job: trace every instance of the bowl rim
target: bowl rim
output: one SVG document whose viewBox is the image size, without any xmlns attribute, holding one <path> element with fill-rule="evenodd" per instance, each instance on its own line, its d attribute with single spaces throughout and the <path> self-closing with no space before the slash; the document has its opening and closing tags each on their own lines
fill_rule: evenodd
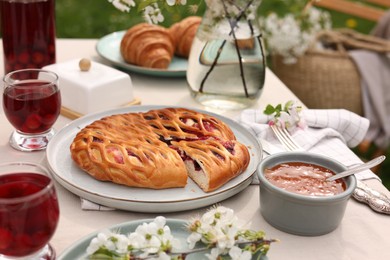
<svg viewBox="0 0 390 260">
<path fill-rule="evenodd" d="M 268 163 L 277 160 L 279 161 L 270 165 L 274 166 L 283 162 L 306 162 L 316 164 L 328 168 L 328 166 L 320 162 L 316 162 L 315 160 L 322 160 L 334 165 L 336 169 L 337 168 L 344 169 L 348 168 L 343 164 L 337 160 L 328 156 L 320 154 L 304 151 L 290 151 L 288 152 L 283 152 L 272 154 L 265 158 L 259 163 L 256 174 L 258 175 L 260 181 L 259 186 L 264 185 L 273 191 L 292 199 L 297 199 L 309 202 L 320 202 L 337 201 L 345 199 L 347 197 L 351 196 L 357 185 L 356 177 L 353 175 L 348 176 L 343 178 L 347 185 L 347 188 L 342 192 L 338 194 L 331 196 L 311 196 L 300 194 L 285 190 L 271 183 L 264 175 L 262 169 L 264 169 Z M 303 159 L 296 158 L 292 159 L 292 157 L 299 157 Z M 330 170 L 335 171 L 334 168 Z"/>
</svg>

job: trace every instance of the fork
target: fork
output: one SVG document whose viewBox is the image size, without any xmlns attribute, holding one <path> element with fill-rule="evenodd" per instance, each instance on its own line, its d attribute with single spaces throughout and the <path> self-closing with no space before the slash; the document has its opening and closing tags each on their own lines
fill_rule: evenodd
<svg viewBox="0 0 390 260">
<path fill-rule="evenodd" d="M 285 128 L 279 127 L 276 125 L 271 125 L 270 127 L 282 145 L 289 151 L 304 151 L 304 149 L 294 140 L 290 134 Z"/>
<path fill-rule="evenodd" d="M 384 194 L 378 191 L 374 190 L 369 187 L 364 183 L 358 180 L 357 181 L 357 186 L 352 196 L 357 200 L 364 203 L 368 204 L 373 210 L 377 212 L 386 214 L 390 214 L 390 199 Z M 270 127 L 277 138 L 282 145 L 289 151 L 304 151 L 304 149 L 296 142 L 288 131 L 284 128 L 279 127 L 275 125 L 271 125 Z"/>
</svg>

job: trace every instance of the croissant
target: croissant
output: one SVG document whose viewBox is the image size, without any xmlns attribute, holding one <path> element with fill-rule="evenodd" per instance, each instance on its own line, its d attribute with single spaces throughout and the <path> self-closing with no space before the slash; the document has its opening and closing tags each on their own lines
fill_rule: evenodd
<svg viewBox="0 0 390 260">
<path fill-rule="evenodd" d="M 170 32 L 175 42 L 175 54 L 181 57 L 188 58 L 191 49 L 192 43 L 199 25 L 201 22 L 201 17 L 195 16 L 190 16 L 178 22 L 173 24 L 169 29 Z"/>
<path fill-rule="evenodd" d="M 121 41 L 120 48 L 121 55 L 126 62 L 136 65 L 149 68 L 166 69 L 170 64 L 174 54 L 174 49 L 175 49 L 172 37 L 167 29 L 161 26 L 145 23 L 140 23 L 127 30 Z"/>
</svg>

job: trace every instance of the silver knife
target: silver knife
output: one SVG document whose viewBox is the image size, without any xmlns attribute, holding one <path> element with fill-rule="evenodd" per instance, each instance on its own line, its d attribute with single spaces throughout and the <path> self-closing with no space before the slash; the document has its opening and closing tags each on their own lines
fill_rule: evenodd
<svg viewBox="0 0 390 260">
<path fill-rule="evenodd" d="M 364 182 L 357 180 L 357 186 L 352 196 L 358 201 L 366 204 L 370 206 L 370 208 L 377 212 L 390 215 L 390 198 L 386 196 L 386 195 L 367 186 Z M 261 144 L 263 151 L 269 155 L 284 151 L 280 148 L 275 145 L 264 139 L 260 139 Z"/>
</svg>

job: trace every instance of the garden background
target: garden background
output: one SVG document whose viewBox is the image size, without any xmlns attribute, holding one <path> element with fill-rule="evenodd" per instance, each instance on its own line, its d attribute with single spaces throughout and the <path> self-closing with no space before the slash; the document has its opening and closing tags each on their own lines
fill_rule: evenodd
<svg viewBox="0 0 390 260">
<path fill-rule="evenodd" d="M 142 22 L 142 17 L 135 8 L 129 13 L 123 13 L 113 7 L 113 5 L 106 0 L 56 0 L 57 30 L 57 36 L 60 38 L 99 38 L 109 33 L 120 30 L 124 30 L 137 23 Z M 352 28 L 368 34 L 376 23 L 335 12 L 330 12 L 332 17 L 332 22 L 335 28 L 344 27 Z M 259 11 L 260 15 L 265 15 L 271 11 L 281 14 L 291 11 L 291 6 L 288 2 L 305 2 L 302 0 L 263 0 L 260 6 Z M 165 16 L 165 25 L 169 25 L 173 22 L 180 20 L 181 18 L 190 15 L 187 7 L 180 7 L 180 11 L 183 16 L 175 15 Z M 188 4 L 192 3 L 196 4 L 200 3 L 197 15 L 202 15 L 204 8 L 204 2 L 201 0 L 187 0 Z M 358 2 L 365 2 L 361 0 L 351 0 Z"/>
<path fill-rule="evenodd" d="M 57 38 L 99 38 L 116 31 L 125 30 L 133 25 L 142 21 L 142 16 L 134 9 L 129 13 L 123 13 L 113 7 L 113 5 L 106 0 L 56 0 L 56 12 L 57 34 Z M 368 34 L 376 24 L 373 22 L 346 15 L 338 12 L 330 11 L 332 22 L 334 28 L 350 28 Z M 271 11 L 281 14 L 291 11 L 291 6 L 289 3 L 297 0 L 263 0 L 259 10 L 260 15 L 265 15 Z M 387 158 L 377 173 L 382 179 L 386 187 L 390 189 L 390 150 L 388 149 L 386 153 Z M 168 26 L 186 16 L 190 15 L 187 7 L 180 7 L 180 15 L 166 15 L 164 23 Z M 187 0 L 188 3 L 201 3 L 197 15 L 202 15 L 204 8 L 204 3 L 200 0 Z M 363 158 L 369 158 L 376 148 L 372 146 L 366 154 L 359 154 L 358 149 L 354 150 Z M 351 0 L 357 2 L 365 2 L 361 0 Z"/>
</svg>

